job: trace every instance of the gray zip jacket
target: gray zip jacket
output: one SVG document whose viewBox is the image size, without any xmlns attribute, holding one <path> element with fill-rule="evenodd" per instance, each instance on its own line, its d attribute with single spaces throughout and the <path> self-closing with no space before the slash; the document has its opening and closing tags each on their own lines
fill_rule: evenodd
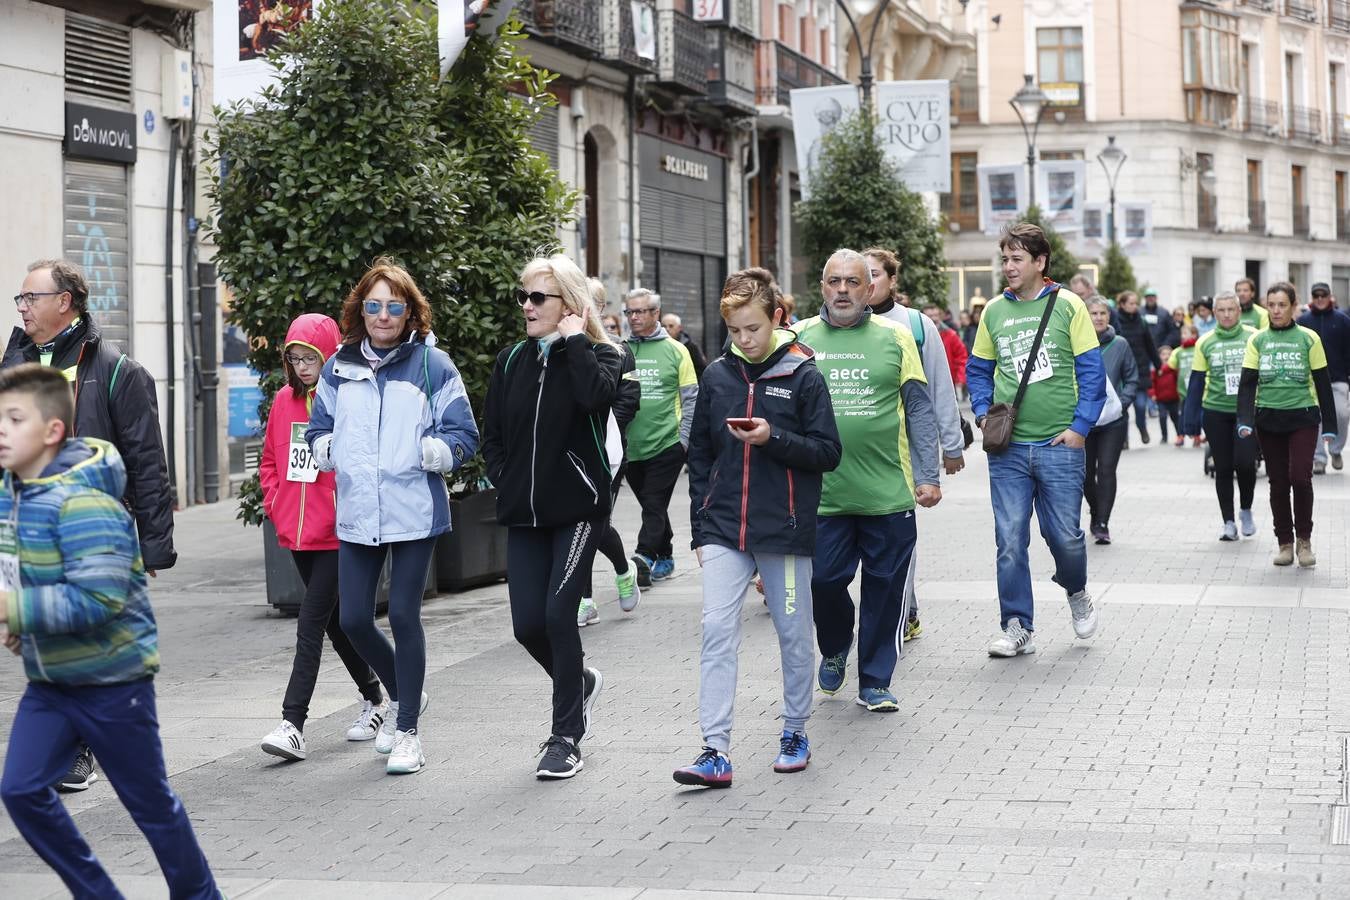
<svg viewBox="0 0 1350 900">
<path fill-rule="evenodd" d="M 937 327 L 928 316 L 918 313 L 924 330 L 920 351 L 929 394 L 937 419 L 939 442 L 944 458 L 950 459 L 963 457 L 964 442 L 960 412 L 946 351 Z M 891 308 L 880 315 L 902 326 L 914 337 L 909 308 L 894 303 Z M 916 344 L 920 337 L 915 336 Z"/>
</svg>

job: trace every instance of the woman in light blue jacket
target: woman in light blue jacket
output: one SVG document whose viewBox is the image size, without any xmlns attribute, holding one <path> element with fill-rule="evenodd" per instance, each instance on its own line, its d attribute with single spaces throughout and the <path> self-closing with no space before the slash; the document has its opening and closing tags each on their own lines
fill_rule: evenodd
<svg viewBox="0 0 1350 900">
<path fill-rule="evenodd" d="M 390 710 L 375 740 L 376 751 L 389 754 L 388 773 L 409 774 L 425 766 L 417 720 L 424 708 L 425 642 L 420 617 L 422 595 L 436 537 L 451 529 L 445 475 L 456 470 L 477 451 L 479 437 L 461 377 L 447 354 L 435 347 L 430 308 L 410 274 L 387 259 L 379 259 L 347 296 L 342 311 L 343 346 L 323 367 L 305 436 L 319 470 L 335 470 L 341 627 L 378 675 L 390 696 Z M 376 589 L 387 554 L 390 558 L 389 622 L 396 643 L 392 646 L 374 622 Z"/>
</svg>

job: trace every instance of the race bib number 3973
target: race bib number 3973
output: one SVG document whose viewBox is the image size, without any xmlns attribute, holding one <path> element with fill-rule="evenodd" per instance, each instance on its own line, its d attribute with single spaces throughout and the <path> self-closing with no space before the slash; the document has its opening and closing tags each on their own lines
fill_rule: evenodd
<svg viewBox="0 0 1350 900">
<path fill-rule="evenodd" d="M 305 433 L 307 429 L 307 423 L 297 422 L 292 424 L 292 433 L 288 451 L 286 479 L 291 482 L 314 483 L 317 479 L 319 469 L 308 444 L 305 440 Z"/>
</svg>

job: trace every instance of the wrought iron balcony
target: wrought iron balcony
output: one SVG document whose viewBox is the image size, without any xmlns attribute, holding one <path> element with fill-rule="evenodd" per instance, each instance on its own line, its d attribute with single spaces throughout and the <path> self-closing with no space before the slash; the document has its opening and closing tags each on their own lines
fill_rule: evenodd
<svg viewBox="0 0 1350 900">
<path fill-rule="evenodd" d="M 845 80 L 818 63 L 800 54 L 775 40 L 760 40 L 757 44 L 757 103 L 761 105 L 790 106 L 790 91 L 794 89 L 844 84 Z"/>
<path fill-rule="evenodd" d="M 1331 29 L 1342 32 L 1350 32 L 1350 0 L 1329 0 L 1328 17 L 1327 24 Z"/>
<path fill-rule="evenodd" d="M 1335 145 L 1343 147 L 1350 146 L 1350 117 L 1332 111 L 1330 118 L 1329 138 Z"/>
<path fill-rule="evenodd" d="M 1247 204 L 1248 214 L 1248 232 L 1264 235 L 1267 227 L 1266 216 L 1266 204 L 1264 200 L 1249 199 Z"/>
<path fill-rule="evenodd" d="M 651 74 L 657 71 L 657 60 L 654 55 L 649 59 L 640 56 L 637 48 L 634 15 L 635 7 L 646 12 L 655 21 L 655 0 L 603 0 L 601 11 L 603 26 L 602 58 L 616 67 L 635 74 Z M 655 54 L 655 45 L 651 49 Z"/>
<path fill-rule="evenodd" d="M 1287 134 L 1293 138 L 1311 141 L 1320 140 L 1322 133 L 1322 116 L 1318 110 L 1297 106 L 1291 106 L 1288 110 Z"/>
<path fill-rule="evenodd" d="M 755 83 L 755 40 L 751 36 L 724 26 L 707 26 L 707 33 L 711 38 L 712 49 L 707 78 L 707 90 L 710 104 L 720 108 L 730 114 L 753 114 L 756 108 Z"/>
<path fill-rule="evenodd" d="M 1278 136 L 1282 134 L 1283 128 L 1279 104 L 1275 102 L 1243 97 L 1242 101 L 1243 113 L 1243 131 Z"/>
<path fill-rule="evenodd" d="M 1317 21 L 1317 0 L 1284 0 L 1281 11 L 1284 16 L 1311 23 Z"/>
<path fill-rule="evenodd" d="M 1310 233 L 1310 207 L 1307 205 L 1295 205 L 1292 210 L 1293 226 L 1293 235 L 1301 237 L 1308 237 Z"/>
<path fill-rule="evenodd" d="M 592 0 L 534 0 L 532 13 L 533 23 L 532 31 L 542 40 L 568 50 L 582 57 L 594 57 L 600 54 L 602 44 L 600 26 L 600 5 Z M 527 7 L 532 5 L 528 2 L 519 5 Z"/>
<path fill-rule="evenodd" d="M 1276 0 L 1237 0 L 1236 7 L 1245 7 L 1269 12 L 1274 10 L 1276 6 Z"/>
<path fill-rule="evenodd" d="M 680 11 L 665 9 L 658 11 L 658 53 L 659 63 L 656 81 L 669 89 L 690 94 L 703 94 L 707 92 L 710 50 L 705 32 L 705 26 Z"/>
</svg>

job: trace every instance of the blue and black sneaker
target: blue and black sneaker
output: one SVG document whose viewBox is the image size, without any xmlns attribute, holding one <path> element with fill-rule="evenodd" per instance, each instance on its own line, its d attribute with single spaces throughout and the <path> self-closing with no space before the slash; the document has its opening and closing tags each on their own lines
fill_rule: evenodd
<svg viewBox="0 0 1350 900">
<path fill-rule="evenodd" d="M 702 752 L 692 765 L 675 770 L 673 777 L 676 782 L 684 785 L 703 786 L 713 788 L 727 788 L 731 786 L 733 773 L 731 761 L 715 749 L 705 746 Z"/>
<path fill-rule="evenodd" d="M 885 688 L 868 687 L 860 689 L 855 703 L 873 712 L 893 712 L 898 711 L 898 703 L 892 692 Z"/>
<path fill-rule="evenodd" d="M 825 657 L 821 660 L 818 676 L 819 690 L 828 695 L 834 695 L 841 689 L 846 680 L 846 674 L 848 651 L 846 650 L 842 653 Z"/>
<path fill-rule="evenodd" d="M 809 743 L 806 735 L 800 732 L 793 732 L 783 731 L 780 741 L 780 752 L 773 765 L 773 771 L 780 773 L 789 773 L 800 772 L 807 767 L 810 757 Z"/>
<path fill-rule="evenodd" d="M 673 558 L 667 557 L 657 559 L 651 564 L 651 581 L 660 581 L 670 578 L 673 574 L 675 569 Z"/>
</svg>

